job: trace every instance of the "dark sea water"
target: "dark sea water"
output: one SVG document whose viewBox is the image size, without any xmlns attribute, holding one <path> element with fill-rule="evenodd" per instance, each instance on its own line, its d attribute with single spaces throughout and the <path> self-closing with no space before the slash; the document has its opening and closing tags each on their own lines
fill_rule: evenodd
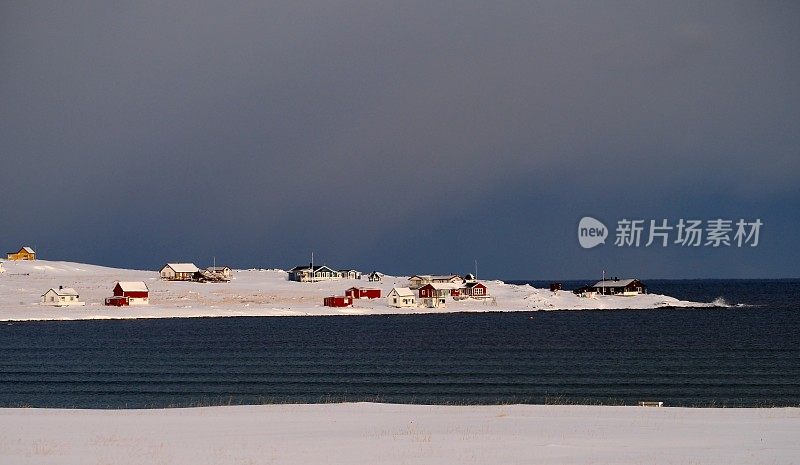
<svg viewBox="0 0 800 465">
<path fill-rule="evenodd" d="M 285 402 L 369 401 L 436 404 L 546 403 L 635 404 L 641 400 L 660 400 L 671 406 L 800 406 L 800 307 L 797 303 L 798 280 L 754 281 L 648 281 L 650 291 L 705 303 L 720 298 L 734 306 L 727 308 L 531 312 L 394 316 L 228 318 L 0 323 L 0 406 L 127 408 Z"/>
</svg>

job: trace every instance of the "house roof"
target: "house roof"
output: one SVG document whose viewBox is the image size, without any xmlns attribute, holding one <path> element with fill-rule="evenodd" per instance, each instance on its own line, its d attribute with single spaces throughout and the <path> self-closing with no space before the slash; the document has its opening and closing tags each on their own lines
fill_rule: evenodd
<svg viewBox="0 0 800 465">
<path fill-rule="evenodd" d="M 474 282 L 466 284 L 466 287 L 469 288 L 480 286 L 485 288 L 486 287 L 483 283 L 477 282 Z"/>
<path fill-rule="evenodd" d="M 297 266 L 291 269 L 290 272 L 302 271 L 307 270 L 312 270 L 312 267 L 308 265 L 300 265 L 302 266 Z M 320 265 L 318 266 L 314 266 L 313 269 L 314 272 L 320 271 L 321 269 L 325 269 L 329 270 L 333 272 L 337 271 L 325 265 Z"/>
<path fill-rule="evenodd" d="M 397 295 L 401 297 L 413 297 L 414 293 L 410 288 L 406 287 L 396 287 L 391 290 L 389 294 L 395 293 Z"/>
<path fill-rule="evenodd" d="M 622 287 L 626 287 L 637 279 L 624 279 L 622 280 L 610 280 L 600 281 L 596 283 L 593 287 L 605 287 L 609 288 Z"/>
<path fill-rule="evenodd" d="M 217 272 L 221 272 L 226 270 L 230 270 L 230 268 L 228 267 L 222 266 L 224 267 L 209 267 L 208 266 L 207 271 Z"/>
<path fill-rule="evenodd" d="M 167 263 L 162 269 L 162 270 L 167 267 L 171 268 L 174 272 L 179 273 L 193 273 L 199 271 L 198 267 L 192 263 Z"/>
<path fill-rule="evenodd" d="M 430 283 L 425 286 L 422 288 L 430 286 L 437 290 L 445 290 L 460 289 L 462 286 L 458 284 L 452 283 Z"/>
<path fill-rule="evenodd" d="M 21 251 L 23 250 L 31 254 L 33 254 L 35 253 L 33 249 L 30 247 L 24 246 L 26 247 L 22 247 Z"/>
<path fill-rule="evenodd" d="M 148 292 L 149 290 L 145 283 L 140 281 L 136 282 L 131 282 L 121 281 L 117 283 L 119 285 L 123 292 Z"/>
<path fill-rule="evenodd" d="M 51 291 L 55 292 L 57 296 L 73 296 L 78 297 L 78 295 L 77 291 L 73 288 L 62 288 L 58 289 L 52 288 L 43 294 L 44 295 L 45 295 Z"/>
</svg>

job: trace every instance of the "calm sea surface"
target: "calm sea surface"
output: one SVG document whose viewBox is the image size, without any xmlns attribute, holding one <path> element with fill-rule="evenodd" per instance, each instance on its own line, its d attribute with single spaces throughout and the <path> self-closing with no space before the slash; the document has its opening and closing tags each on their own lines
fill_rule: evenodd
<svg viewBox="0 0 800 465">
<path fill-rule="evenodd" d="M 671 406 L 800 406 L 800 305 L 796 304 L 799 281 L 649 281 L 650 291 L 707 303 L 717 298 L 746 306 L 718 309 L 606 310 L 400 316 L 293 317 L 1 323 L 0 328 L 0 406 L 127 408 L 283 402 L 367 401 L 448 404 L 533 403 L 587 403 L 634 404 L 641 400 L 660 400 Z"/>
</svg>

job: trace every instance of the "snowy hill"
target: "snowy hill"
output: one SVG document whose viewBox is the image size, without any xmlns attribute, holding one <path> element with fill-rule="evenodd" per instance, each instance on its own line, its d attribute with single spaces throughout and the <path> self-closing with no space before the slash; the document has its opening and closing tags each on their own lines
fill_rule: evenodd
<svg viewBox="0 0 800 465">
<path fill-rule="evenodd" d="M 407 286 L 407 277 L 384 276 L 382 282 L 372 283 L 362 280 L 343 280 L 313 283 L 287 282 L 287 272 L 280 270 L 235 270 L 231 283 L 199 283 L 162 281 L 156 271 L 127 270 L 78 263 L 37 260 L 30 262 L 4 262 L 5 273 L 0 274 L 0 321 L 19 320 L 52 320 L 226 316 L 294 316 L 317 315 L 409 314 L 418 313 L 601 309 L 680 307 L 707 307 L 715 304 L 682 301 L 668 296 L 652 294 L 630 297 L 600 296 L 596 298 L 581 298 L 568 291 L 552 292 L 527 286 L 512 285 L 497 281 L 484 281 L 494 299 L 490 301 L 468 300 L 459 302 L 449 301 L 446 307 L 434 309 L 421 308 L 399 309 L 388 306 L 385 299 L 356 300 L 353 308 L 332 308 L 322 306 L 323 297 L 331 295 L 342 295 L 347 288 L 354 286 L 379 287 L 384 297 L 394 286 Z M 104 307 L 104 298 L 112 295 L 112 288 L 117 281 L 144 281 L 150 289 L 150 305 L 135 307 Z M 72 308 L 44 306 L 40 304 L 40 296 L 48 290 L 59 286 L 75 288 L 86 305 Z"/>
</svg>

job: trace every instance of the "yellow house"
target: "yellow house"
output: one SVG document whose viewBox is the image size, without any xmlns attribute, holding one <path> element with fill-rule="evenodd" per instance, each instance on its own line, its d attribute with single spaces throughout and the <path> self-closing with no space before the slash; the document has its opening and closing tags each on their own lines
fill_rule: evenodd
<svg viewBox="0 0 800 465">
<path fill-rule="evenodd" d="M 35 251 L 31 248 L 26 246 L 21 248 L 18 252 L 12 253 L 7 253 L 7 260 L 36 260 L 36 255 Z"/>
</svg>

